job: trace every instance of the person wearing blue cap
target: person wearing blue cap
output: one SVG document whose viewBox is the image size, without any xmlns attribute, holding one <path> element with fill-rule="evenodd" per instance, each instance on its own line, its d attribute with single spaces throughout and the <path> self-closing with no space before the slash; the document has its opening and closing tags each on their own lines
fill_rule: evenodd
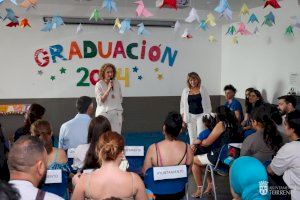
<svg viewBox="0 0 300 200">
<path fill-rule="evenodd" d="M 230 180 L 231 192 L 234 198 L 234 199 L 251 200 L 269 200 L 270 196 L 268 186 L 268 177 L 267 172 L 264 166 L 260 161 L 253 157 L 244 156 L 235 160 L 232 165 L 230 169 Z"/>
</svg>

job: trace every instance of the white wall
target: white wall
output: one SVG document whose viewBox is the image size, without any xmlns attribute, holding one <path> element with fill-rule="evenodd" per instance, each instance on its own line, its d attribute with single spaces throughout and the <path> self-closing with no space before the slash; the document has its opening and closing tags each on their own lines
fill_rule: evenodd
<svg viewBox="0 0 300 200">
<path fill-rule="evenodd" d="M 194 38 L 189 40 L 180 38 L 179 34 L 174 34 L 172 29 L 168 28 L 155 28 L 149 29 L 151 35 L 145 38 L 137 36 L 136 32 L 126 33 L 125 35 L 121 35 L 112 30 L 112 27 L 98 26 L 84 26 L 85 31 L 79 35 L 75 34 L 76 26 L 66 25 L 51 32 L 41 32 L 43 15 L 84 16 L 89 16 L 93 8 L 86 8 L 80 7 L 72 8 L 66 5 L 55 7 L 51 4 L 39 6 L 37 10 L 33 10 L 27 13 L 21 10 L 16 9 L 16 13 L 20 18 L 27 17 L 33 28 L 9 28 L 5 26 L 7 21 L 0 23 L 0 58 L 1 62 L 0 69 L 0 93 L 2 99 L 11 98 L 52 98 L 75 97 L 86 95 L 94 96 L 94 89 L 92 86 L 88 87 L 76 87 L 76 84 L 83 75 L 76 73 L 76 69 L 81 66 L 86 66 L 89 70 L 94 69 L 98 69 L 103 63 L 112 62 L 118 67 L 126 66 L 130 67 L 130 86 L 126 88 L 121 80 L 122 87 L 124 96 L 180 96 L 182 90 L 185 86 L 186 78 L 186 74 L 191 71 L 197 71 L 202 79 L 210 94 L 215 95 L 219 94 L 220 88 L 221 72 L 221 26 L 212 29 L 208 32 L 204 32 L 195 28 L 197 24 L 189 25 L 183 25 L 190 27 Z M 104 43 L 111 41 L 115 44 L 116 40 L 122 40 L 124 45 L 133 42 L 137 42 L 141 44 L 142 39 L 146 39 L 148 49 L 151 45 L 157 45 L 161 44 L 162 48 L 168 46 L 179 51 L 174 65 L 171 69 L 167 64 L 149 62 L 149 59 L 141 60 L 122 59 L 119 57 L 116 59 L 103 59 L 97 58 L 80 60 L 75 57 L 72 61 L 63 61 L 59 60 L 56 64 L 51 63 L 43 69 L 43 76 L 37 75 L 37 71 L 41 68 L 34 62 L 34 52 L 41 47 L 49 50 L 49 46 L 57 44 L 61 44 L 64 48 L 65 56 L 68 56 L 69 48 L 71 41 L 77 41 L 82 51 L 82 40 L 90 40 L 94 42 L 101 41 Z M 156 10 L 155 17 L 158 18 L 167 16 L 171 18 L 175 15 L 180 19 L 184 19 L 187 15 L 189 10 L 175 12 L 167 10 Z M 139 67 L 141 72 L 144 77 L 142 81 L 137 80 L 136 75 L 131 69 L 135 65 Z M 120 10 L 120 16 L 134 16 L 134 8 Z M 156 77 L 154 70 L 157 66 L 165 77 L 160 82 Z M 218 42 L 213 44 L 209 43 L 207 38 L 211 33 L 217 38 Z M 5 7 L 11 7 L 15 9 L 10 3 L 6 2 L 1 7 L 0 12 L 3 16 Z M 67 75 L 60 75 L 58 70 L 62 67 L 67 68 Z M 56 75 L 56 80 L 52 81 L 49 79 L 51 74 Z M 208 14 L 203 12 L 202 17 Z M 183 32 L 183 27 L 179 32 Z"/>
<path fill-rule="evenodd" d="M 290 17 L 295 15 L 300 17 L 300 10 L 296 0 L 288 0 L 279 2 L 282 8 L 275 10 L 270 7 L 264 8 L 261 7 L 250 10 L 250 14 L 254 12 L 261 23 L 257 25 L 260 31 L 258 35 L 246 36 L 238 36 L 239 44 L 233 45 L 231 36 L 225 35 L 230 24 L 222 26 L 222 53 L 221 90 L 221 94 L 223 94 L 222 88 L 227 84 L 232 83 L 238 90 L 237 96 L 244 99 L 244 90 L 249 87 L 254 87 L 260 90 L 269 102 L 275 102 L 278 96 L 286 94 L 289 90 L 291 86 L 289 79 L 289 73 L 298 73 L 298 79 L 296 85 L 298 94 L 300 91 L 300 82 L 299 78 L 300 74 L 300 29 L 294 28 L 295 39 L 291 39 L 284 36 L 285 30 L 291 23 Z M 272 27 L 261 26 L 265 16 L 270 11 L 274 12 L 276 25 Z M 252 32 L 257 24 L 252 25 L 247 25 L 248 29 Z M 249 16 L 241 18 L 243 22 L 247 23 Z M 239 26 L 235 23 L 236 28 Z"/>
</svg>

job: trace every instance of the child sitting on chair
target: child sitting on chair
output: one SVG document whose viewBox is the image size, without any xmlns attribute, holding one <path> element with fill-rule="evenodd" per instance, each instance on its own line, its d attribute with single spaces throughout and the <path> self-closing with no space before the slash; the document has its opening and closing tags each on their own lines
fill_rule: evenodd
<svg viewBox="0 0 300 200">
<path fill-rule="evenodd" d="M 211 151 L 211 147 L 203 147 L 199 145 L 201 142 L 209 136 L 215 126 L 217 122 L 216 115 L 215 113 L 210 113 L 212 114 L 205 114 L 202 119 L 203 125 L 204 123 L 205 129 L 201 132 L 200 132 L 196 140 L 193 142 L 192 149 L 194 151 L 194 155 L 199 155 L 203 154 L 208 153 Z"/>
</svg>

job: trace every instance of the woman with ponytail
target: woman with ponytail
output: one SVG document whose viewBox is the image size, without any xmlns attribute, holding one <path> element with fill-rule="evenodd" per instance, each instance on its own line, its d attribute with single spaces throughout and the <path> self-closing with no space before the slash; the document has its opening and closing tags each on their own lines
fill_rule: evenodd
<svg viewBox="0 0 300 200">
<path fill-rule="evenodd" d="M 252 126 L 256 132 L 246 138 L 243 142 L 241 152 L 241 156 L 246 156 L 246 155 L 254 157 L 261 161 L 263 163 L 270 161 L 282 145 L 282 138 L 280 135 L 274 122 L 271 118 L 271 107 L 269 104 L 265 104 L 254 110 L 251 119 Z"/>
<path fill-rule="evenodd" d="M 141 179 L 137 174 L 129 172 L 125 172 L 119 169 L 119 166 L 122 160 L 125 158 L 124 153 L 124 138 L 119 134 L 115 132 L 108 131 L 101 135 L 97 145 L 96 150 L 99 160 L 101 164 L 101 168 L 94 171 L 90 173 L 83 173 L 75 187 L 75 189 L 72 198 L 73 200 L 90 199 L 103 199 L 108 198 L 114 196 L 123 199 L 130 199 L 145 200 L 147 199 L 145 191 L 145 187 Z"/>
</svg>

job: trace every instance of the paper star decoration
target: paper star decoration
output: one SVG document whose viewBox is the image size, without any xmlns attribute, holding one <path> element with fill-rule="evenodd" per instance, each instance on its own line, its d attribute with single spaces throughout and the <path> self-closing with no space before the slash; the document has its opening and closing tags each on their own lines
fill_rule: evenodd
<svg viewBox="0 0 300 200">
<path fill-rule="evenodd" d="M 251 32 L 247 30 L 245 24 L 244 23 L 240 23 L 239 27 L 236 34 L 240 33 L 242 35 L 251 35 Z"/>
<path fill-rule="evenodd" d="M 286 28 L 285 35 L 288 36 L 294 36 L 293 27 L 294 26 L 290 25 Z"/>
<path fill-rule="evenodd" d="M 14 12 L 11 8 L 6 8 L 6 13 L 7 13 L 3 20 L 4 22 L 7 18 L 8 19 L 15 23 L 18 23 L 18 21 L 17 17 Z"/>
<path fill-rule="evenodd" d="M 83 27 L 81 23 L 77 26 L 76 30 L 76 34 L 78 34 L 82 32 L 83 32 Z"/>
<path fill-rule="evenodd" d="M 100 14 L 99 10 L 95 9 L 94 10 L 91 15 L 89 19 L 91 21 L 93 19 L 97 22 L 100 18 Z"/>
<path fill-rule="evenodd" d="M 234 35 L 236 33 L 236 29 L 233 25 L 229 27 L 227 31 L 226 35 L 229 34 L 230 35 Z"/>
<path fill-rule="evenodd" d="M 142 80 L 143 77 L 140 75 L 138 76 L 138 80 Z"/>
<path fill-rule="evenodd" d="M 264 16 L 265 19 L 262 25 L 266 25 L 265 24 L 269 26 L 270 27 L 274 25 L 275 23 L 275 17 L 273 13 L 271 11 L 268 15 Z"/>
<path fill-rule="evenodd" d="M 266 0 L 264 7 L 265 8 L 270 5 L 271 6 L 276 9 L 281 8 L 277 1 L 278 0 Z"/>
<path fill-rule="evenodd" d="M 179 28 L 180 30 L 181 25 L 179 21 L 177 20 L 174 26 L 174 32 L 178 32 Z"/>
<path fill-rule="evenodd" d="M 29 27 L 31 27 L 27 18 L 25 18 L 21 20 L 20 25 L 23 29 L 24 28 L 28 26 Z"/>
<path fill-rule="evenodd" d="M 217 42 L 217 39 L 212 35 L 210 35 L 208 39 L 210 41 L 208 42 L 214 43 L 212 42 Z"/>
<path fill-rule="evenodd" d="M 119 18 L 116 18 L 115 21 L 113 29 L 115 29 L 116 26 L 119 30 L 121 28 L 121 24 Z"/>
<path fill-rule="evenodd" d="M 42 70 L 38 70 L 38 75 L 42 75 L 43 73 L 43 71 Z"/>
<path fill-rule="evenodd" d="M 138 27 L 138 35 L 143 35 L 147 36 L 151 34 L 150 33 L 148 30 L 147 31 L 143 23 L 141 23 L 137 25 Z"/>
<path fill-rule="evenodd" d="M 53 81 L 57 78 L 53 75 L 51 75 L 50 79 Z"/>
<path fill-rule="evenodd" d="M 27 0 L 23 1 L 20 5 L 20 7 L 27 9 L 31 8 L 31 7 L 35 8 L 37 4 L 37 0 Z"/>
<path fill-rule="evenodd" d="M 181 37 L 183 38 L 187 38 L 188 39 L 192 38 L 192 36 L 189 32 L 188 28 L 185 28 L 184 32 Z"/>
<path fill-rule="evenodd" d="M 120 26 L 119 33 L 122 34 L 123 34 L 127 31 L 131 29 L 131 23 L 130 19 L 124 19 L 121 23 L 121 28 Z"/>
<path fill-rule="evenodd" d="M 254 13 L 250 15 L 252 16 L 249 17 L 248 23 L 251 23 L 249 22 L 254 23 L 256 21 L 258 24 L 259 22 L 256 15 Z"/>
<path fill-rule="evenodd" d="M 190 23 L 196 20 L 198 21 L 196 22 L 200 22 L 200 19 L 196 9 L 194 8 L 192 8 L 189 14 L 189 16 L 184 20 L 189 23 Z"/>
<path fill-rule="evenodd" d="M 207 25 L 205 20 L 201 20 L 200 24 L 199 25 L 200 28 L 204 31 L 208 30 L 207 29 Z"/>
<path fill-rule="evenodd" d="M 113 9 L 115 13 L 116 11 L 117 13 L 116 2 L 113 0 L 103 0 L 102 7 L 103 8 L 104 8 L 110 12 L 110 14 Z"/>
<path fill-rule="evenodd" d="M 243 15 L 249 14 L 249 10 L 248 6 L 244 3 L 240 11 L 240 14 Z"/>
<path fill-rule="evenodd" d="M 207 16 L 207 18 L 205 22 L 207 23 L 205 24 L 208 24 L 213 27 L 216 26 L 215 18 L 213 14 L 211 13 L 210 12 Z"/>
<path fill-rule="evenodd" d="M 137 16 L 141 16 L 143 15 L 144 17 L 148 17 L 153 16 L 153 14 L 145 8 L 144 3 L 143 1 L 137 1 L 133 3 L 136 4 L 137 4 L 136 13 Z"/>
<path fill-rule="evenodd" d="M 232 39 L 232 43 L 234 44 L 238 44 L 238 40 L 237 36 L 233 36 Z"/>
<path fill-rule="evenodd" d="M 134 66 L 136 67 L 132 68 L 134 73 L 137 73 L 139 69 L 137 68 L 139 67 Z"/>
<path fill-rule="evenodd" d="M 66 68 L 63 67 L 59 70 L 61 74 L 65 74 L 66 72 Z"/>
<path fill-rule="evenodd" d="M 256 26 L 253 32 L 253 34 L 257 34 L 259 31 L 258 27 Z"/>
<path fill-rule="evenodd" d="M 300 28 L 300 18 L 296 16 L 292 16 L 291 18 L 293 22 L 293 26 L 299 28 Z"/>
<path fill-rule="evenodd" d="M 157 77 L 158 80 L 162 80 L 163 78 L 163 74 L 158 74 Z"/>
<path fill-rule="evenodd" d="M 231 20 L 232 18 L 232 12 L 230 7 L 227 1 L 228 0 L 220 0 L 219 5 L 213 10 L 215 11 L 219 13 L 220 13 L 219 19 L 220 18 L 224 16 L 227 20 Z"/>
<path fill-rule="evenodd" d="M 156 7 L 163 8 L 161 7 L 168 6 L 166 7 L 177 9 L 177 4 L 176 0 L 157 0 L 156 3 Z"/>
<path fill-rule="evenodd" d="M 159 68 L 155 67 L 157 68 L 154 68 L 155 73 L 156 72 L 159 72 Z"/>
</svg>

